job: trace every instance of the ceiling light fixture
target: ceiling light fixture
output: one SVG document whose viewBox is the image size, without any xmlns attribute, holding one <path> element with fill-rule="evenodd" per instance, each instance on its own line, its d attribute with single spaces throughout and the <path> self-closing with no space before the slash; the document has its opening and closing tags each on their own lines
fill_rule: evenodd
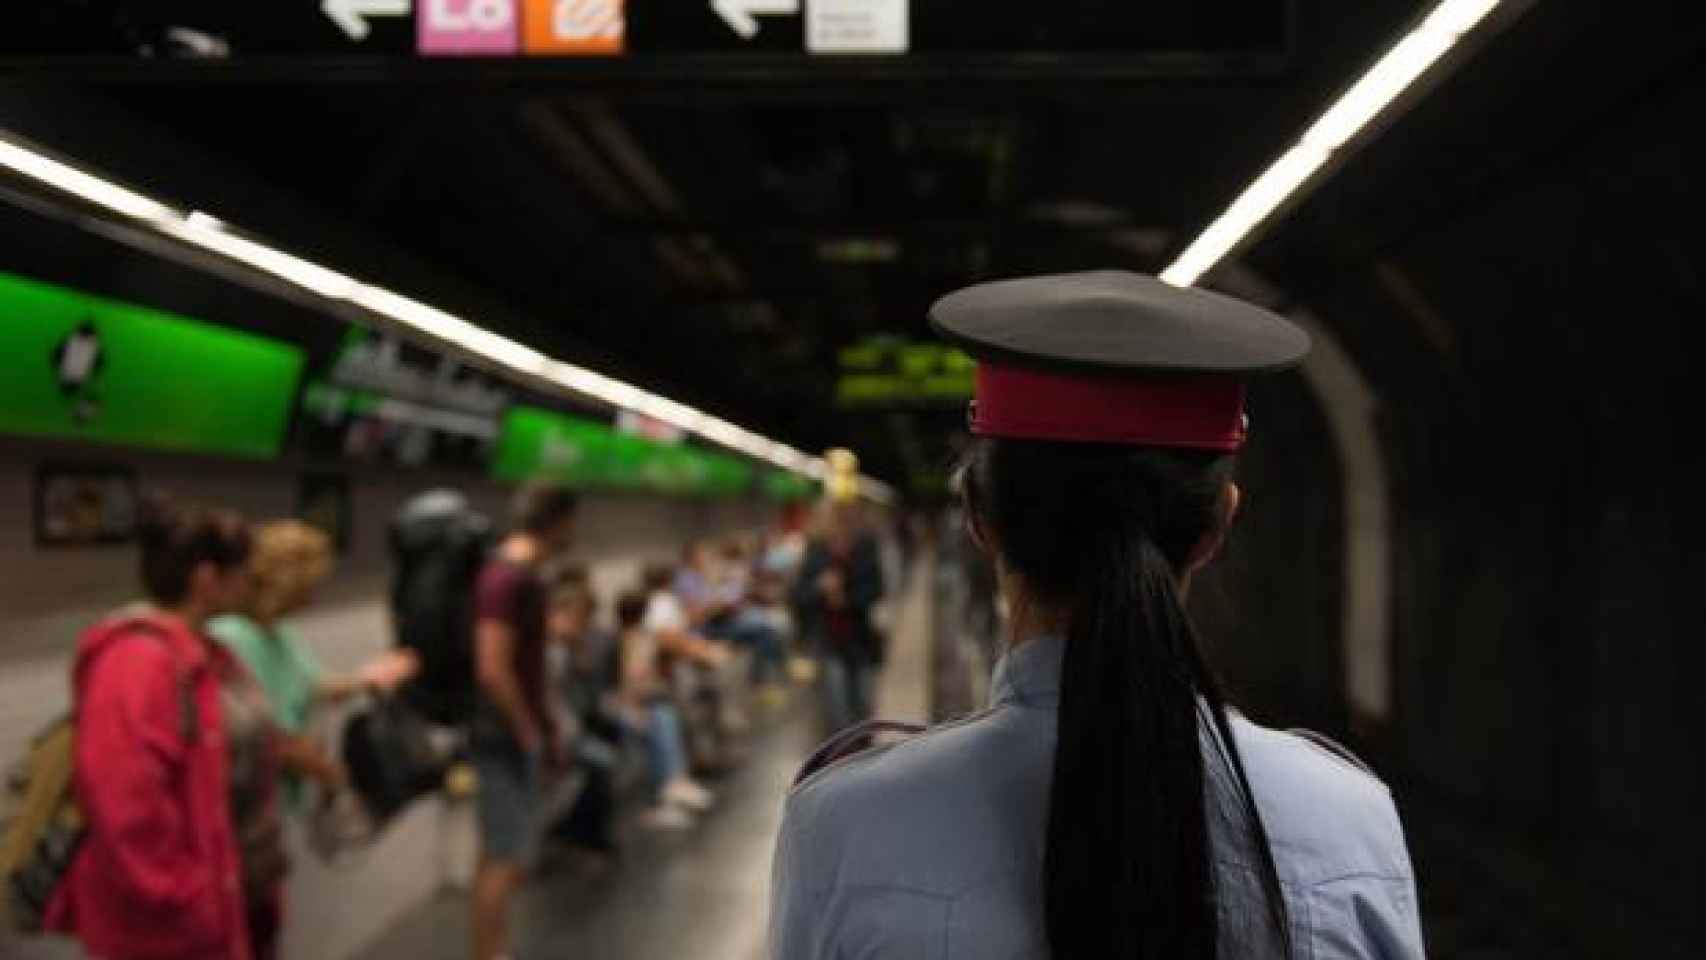
<svg viewBox="0 0 1706 960">
<path fill-rule="evenodd" d="M 576 365 L 548 357 L 534 349 L 430 305 L 332 270 L 238 233 L 216 218 L 202 211 L 185 212 L 43 154 L 0 132 L 0 167 L 144 224 L 165 236 L 243 264 L 329 300 L 346 302 L 457 349 L 526 381 L 542 381 L 618 408 L 639 412 L 788 471 L 820 479 L 825 473 L 823 461 L 680 403 Z M 892 502 L 892 490 L 873 478 L 864 478 L 874 500 Z"/>
<path fill-rule="evenodd" d="M 1176 286 L 1191 286 L 1252 236 L 1255 231 L 1312 176 L 1492 11 L 1502 0 L 1443 0 L 1409 33 L 1397 43 L 1311 125 L 1298 142 L 1261 174 L 1159 277 Z"/>
</svg>

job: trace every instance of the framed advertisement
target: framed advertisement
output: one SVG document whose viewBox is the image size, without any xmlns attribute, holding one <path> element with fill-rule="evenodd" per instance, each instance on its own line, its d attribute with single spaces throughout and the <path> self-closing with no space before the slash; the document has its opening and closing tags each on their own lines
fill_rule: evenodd
<svg viewBox="0 0 1706 960">
<path fill-rule="evenodd" d="M 139 519 L 140 495 L 135 472 L 129 468 L 113 465 L 70 463 L 44 463 L 37 468 L 34 491 L 34 525 L 36 544 L 45 547 L 70 547 L 128 543 L 136 538 Z"/>
</svg>

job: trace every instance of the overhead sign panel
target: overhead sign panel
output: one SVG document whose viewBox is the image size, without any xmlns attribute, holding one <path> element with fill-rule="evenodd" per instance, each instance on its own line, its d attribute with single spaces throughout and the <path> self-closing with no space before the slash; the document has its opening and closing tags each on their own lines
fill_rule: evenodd
<svg viewBox="0 0 1706 960">
<path fill-rule="evenodd" d="M 322 9 L 326 16 L 339 26 L 350 39 L 357 42 L 365 40 L 372 32 L 372 19 L 381 18 L 407 17 L 411 12 L 412 0 L 324 0 Z"/>
<path fill-rule="evenodd" d="M 1196 0 L 1190 3 L 1151 4 L 1119 0 L 1056 0 L 1026 7 L 992 4 L 985 0 L 324 0 L 290 3 L 213 0 L 111 0 L 98 4 L 40 3 L 9 11 L 0 38 L 0 57 L 129 56 L 150 60 L 271 58 L 283 55 L 410 57 L 620 56 L 638 58 L 715 54 L 806 55 L 946 55 L 1021 56 L 1034 65 L 1063 62 L 1053 57 L 1146 54 L 1242 54 L 1284 51 L 1291 0 Z"/>
<path fill-rule="evenodd" d="M 807 8 L 806 47 L 813 54 L 898 54 L 907 52 L 910 33 L 910 0 L 813 0 Z"/>
<path fill-rule="evenodd" d="M 514 55 L 520 51 L 521 22 L 519 0 L 421 0 L 422 5 L 417 17 L 418 51 L 427 55 L 477 55 L 500 56 Z"/>
<path fill-rule="evenodd" d="M 626 37 L 626 0 L 525 0 L 522 19 L 524 52 L 531 55 L 611 55 L 624 53 Z"/>
<path fill-rule="evenodd" d="M 710 5 L 731 29 L 744 40 L 750 40 L 760 32 L 759 16 L 797 16 L 800 12 L 800 0 L 710 0 Z"/>
<path fill-rule="evenodd" d="M 950 406 L 964 403 L 973 394 L 976 363 L 960 350 L 935 342 L 912 342 L 896 337 L 875 337 L 842 350 L 839 357 L 841 372 L 837 385 L 837 402 L 844 408 L 912 408 Z"/>
</svg>

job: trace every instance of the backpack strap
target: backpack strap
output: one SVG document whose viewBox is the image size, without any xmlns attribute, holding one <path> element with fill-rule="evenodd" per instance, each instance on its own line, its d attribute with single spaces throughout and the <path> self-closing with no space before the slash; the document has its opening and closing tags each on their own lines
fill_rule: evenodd
<svg viewBox="0 0 1706 960">
<path fill-rule="evenodd" d="M 200 732 L 199 711 L 195 696 L 193 674 L 183 663 L 176 651 L 169 630 L 145 613 L 127 610 L 116 618 L 115 629 L 134 629 L 151 637 L 166 649 L 173 662 L 173 670 L 179 708 L 179 732 L 183 743 L 193 745 L 198 741 Z"/>
<path fill-rule="evenodd" d="M 915 736 L 924 733 L 928 727 L 916 724 L 873 720 L 854 725 L 833 736 L 819 747 L 803 765 L 793 781 L 793 786 L 797 787 L 816 774 L 829 767 L 875 746 L 875 737 L 880 734 L 895 734 L 907 736 Z"/>
</svg>

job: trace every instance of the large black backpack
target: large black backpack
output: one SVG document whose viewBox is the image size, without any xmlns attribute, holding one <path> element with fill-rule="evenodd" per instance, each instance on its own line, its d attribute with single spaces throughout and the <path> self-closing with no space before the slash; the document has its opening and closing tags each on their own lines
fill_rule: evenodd
<svg viewBox="0 0 1706 960">
<path fill-rule="evenodd" d="M 473 510 L 462 493 L 437 489 L 420 495 L 405 503 L 393 519 L 389 536 L 392 566 L 391 605 L 399 645 L 413 649 L 421 659 L 420 674 L 401 691 L 403 701 L 436 724 L 463 725 L 471 718 L 475 701 L 473 645 L 475 583 L 491 543 L 491 528 L 485 517 Z"/>
</svg>

